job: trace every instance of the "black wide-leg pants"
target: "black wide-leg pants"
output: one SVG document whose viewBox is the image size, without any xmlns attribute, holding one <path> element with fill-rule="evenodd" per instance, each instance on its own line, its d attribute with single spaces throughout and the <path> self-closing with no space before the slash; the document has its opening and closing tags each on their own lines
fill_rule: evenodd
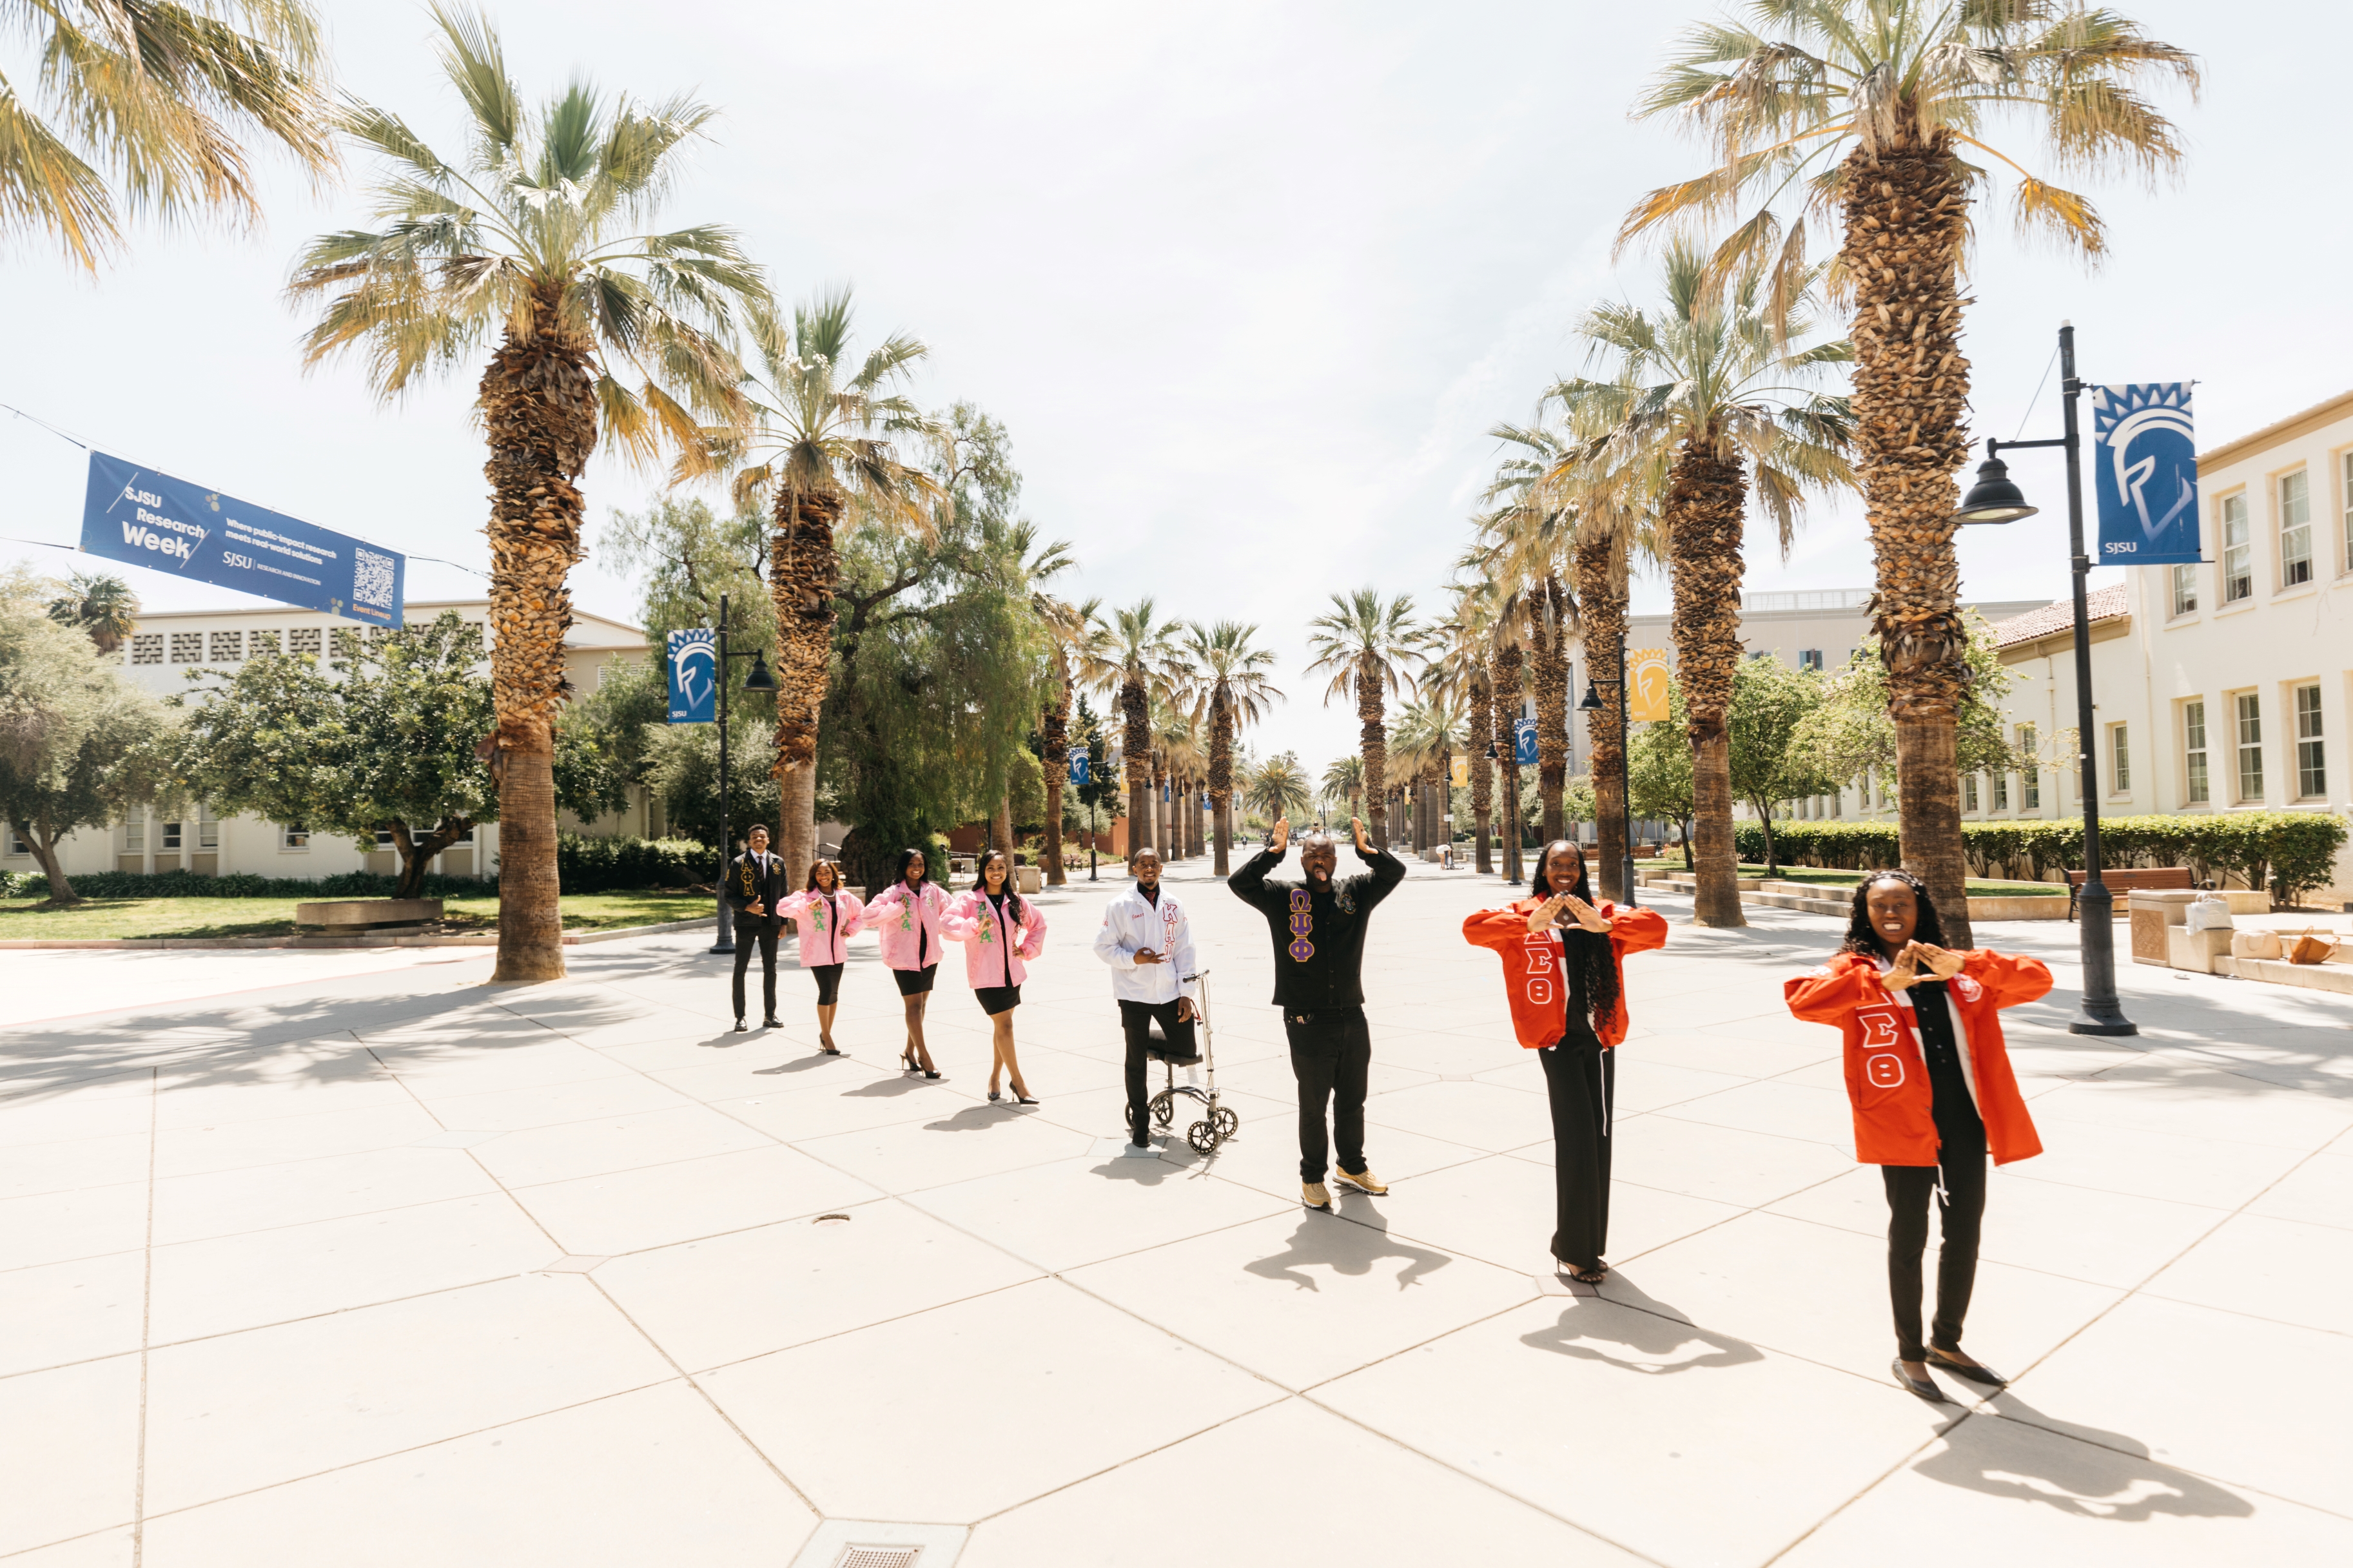
<svg viewBox="0 0 2353 1568">
<path fill-rule="evenodd" d="M 1589 1031 L 1572 1028 L 1563 1042 L 1536 1051 L 1545 1072 L 1556 1143 L 1556 1221 L 1550 1249 L 1556 1261 L 1588 1269 L 1600 1264 L 1607 1246 L 1611 1162 L 1610 1102 L 1614 1090 L 1614 1052 L 1601 1047 Z"/>
<path fill-rule="evenodd" d="M 776 1016 L 778 935 L 773 921 L 763 917 L 751 917 L 757 924 L 757 944 L 763 963 L 764 1019 Z M 754 944 L 744 925 L 744 917 L 737 916 L 732 994 L 734 1017 L 745 1018 L 745 976 Z"/>
<path fill-rule="evenodd" d="M 1364 1010 L 1361 1006 L 1283 1016 L 1298 1092 L 1302 1181 L 1312 1185 L 1324 1181 L 1330 1152 L 1326 1132 L 1326 1106 L 1330 1106 L 1331 1142 L 1336 1142 L 1340 1170 L 1362 1174 L 1367 1169 L 1364 1149 L 1364 1116 L 1369 1068 L 1369 1031 Z"/>
<path fill-rule="evenodd" d="M 1132 1144 L 1148 1148 L 1150 1131 L 1148 1068 L 1149 1024 L 1157 1019 L 1169 1047 L 1181 1057 L 1195 1054 L 1195 1021 L 1177 1019 L 1178 1001 L 1155 1004 L 1122 999 L 1118 1002 L 1125 1040 L 1125 1087 Z"/>
<path fill-rule="evenodd" d="M 1888 1268 L 1893 1310 L 1901 1360 L 1925 1361 L 1926 1348 L 1922 1342 L 1923 1263 L 1928 1227 L 1928 1205 L 1941 1170 L 1943 1191 L 1937 1201 L 1941 1238 L 1932 1343 L 1947 1352 L 1959 1349 L 1963 1324 L 1973 1291 L 1987 1188 L 1986 1155 L 1982 1151 L 1968 1153 L 1949 1152 L 1942 1166 L 1883 1166 L 1883 1176 L 1889 1206 Z"/>
</svg>

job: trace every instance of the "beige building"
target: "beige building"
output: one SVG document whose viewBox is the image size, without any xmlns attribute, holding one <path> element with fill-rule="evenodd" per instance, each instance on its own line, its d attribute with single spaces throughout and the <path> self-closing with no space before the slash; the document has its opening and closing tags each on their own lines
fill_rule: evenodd
<svg viewBox="0 0 2353 1568">
<path fill-rule="evenodd" d="M 108 828 L 80 830 L 61 844 L 61 862 L 68 876 L 112 869 L 149 872 L 183 868 L 203 875 L 240 873 L 309 880 L 359 870 L 392 872 L 398 867 L 387 837 L 381 845 L 310 832 L 304 824 L 277 824 L 248 816 L 219 818 L 200 804 L 179 821 L 145 809 Z M 364 630 L 351 622 L 316 611 L 265 605 L 247 609 L 158 613 L 142 616 L 121 653 L 127 676 L 159 695 L 186 690 L 188 670 L 199 668 L 228 669 L 265 651 L 326 654 L 334 629 Z M 612 666 L 649 657 L 643 630 L 615 620 L 577 612 L 566 639 L 566 672 L 576 691 L 593 690 Z M 438 875 L 490 878 L 497 873 L 497 829 L 494 821 L 477 827 L 466 841 L 438 856 L 431 868 Z M 659 808 L 637 790 L 628 812 L 585 826 L 567 815 L 562 826 L 571 831 L 659 836 Z M 451 611 L 481 630 L 488 646 L 488 601 L 479 600 L 410 602 L 404 616 L 413 626 Z M 0 826 L 0 870 L 34 871 L 37 864 L 12 829 Z"/>
</svg>

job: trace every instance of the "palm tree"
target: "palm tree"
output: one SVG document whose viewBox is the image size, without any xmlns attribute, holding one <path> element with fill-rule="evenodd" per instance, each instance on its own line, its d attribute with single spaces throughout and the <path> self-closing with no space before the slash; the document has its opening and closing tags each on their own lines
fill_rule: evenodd
<svg viewBox="0 0 2353 1568">
<path fill-rule="evenodd" d="M 2138 89 L 2150 77 L 2199 90 L 2197 61 L 2116 11 L 2044 0 L 1782 0 L 1755 8 L 1759 28 L 1727 20 L 1696 26 L 1636 109 L 1641 116 L 1672 115 L 1704 132 L 1719 164 L 1698 178 L 1651 192 L 1627 216 L 1620 240 L 1659 225 L 1679 226 L 1736 211 L 1748 192 L 1762 195 L 1717 251 L 1720 275 L 1769 259 L 1775 300 L 1796 300 L 1810 219 L 1844 225 L 1833 281 L 1854 306 L 1856 456 L 1878 570 L 1873 617 L 1897 739 L 1903 862 L 1923 877 L 1942 909 L 1965 910 L 1966 863 L 1960 834 L 1957 725 L 1968 683 L 1954 537 L 1957 471 L 1967 454 L 1968 362 L 1961 355 L 1958 277 L 1991 163 L 2012 173 L 2011 215 L 2021 237 L 2049 238 L 2096 263 L 2106 248 L 2104 226 L 2091 200 L 2043 181 L 1987 139 L 1986 120 L 2006 110 L 2041 127 L 2049 160 L 2060 169 L 2130 170 L 2150 180 L 2179 167 L 2186 154 L 2173 126 Z M 1966 916 L 1947 925 L 1953 941 L 1968 942 Z M 1802 205 L 1786 223 L 1778 209 L 1786 201 Z"/>
<path fill-rule="evenodd" d="M 700 454 L 709 428 L 742 419 L 741 367 L 727 346 L 740 309 L 766 300 L 761 271 L 744 258 L 733 231 L 712 224 L 654 234 L 649 222 L 675 179 L 681 151 L 714 112 L 683 95 L 649 108 L 577 82 L 534 111 L 526 108 L 490 23 L 472 14 L 437 10 L 442 68 L 470 112 L 464 156 L 446 162 L 395 113 L 357 102 L 343 113 L 345 132 L 381 157 L 374 216 L 383 226 L 317 237 L 298 258 L 290 294 L 322 303 L 304 342 L 306 366 L 361 350 L 377 395 L 392 402 L 430 371 L 456 372 L 492 342 L 476 405 L 490 444 L 492 673 L 500 791 L 498 981 L 539 981 L 564 974 L 556 876 L 552 719 L 567 692 L 563 639 L 572 619 L 565 577 L 580 558 L 585 498 L 575 483 L 601 437 L 640 465 L 672 448 Z"/>
<path fill-rule="evenodd" d="M 109 574 L 75 573 L 66 580 L 66 592 L 47 605 L 49 619 L 85 631 L 100 653 L 115 652 L 134 629 L 141 606 L 137 595 L 121 577 Z"/>
<path fill-rule="evenodd" d="M 1567 432 L 1542 425 L 1521 426 L 1504 422 L 1489 432 L 1508 448 L 1485 495 L 1497 508 L 1478 521 L 1504 581 L 1518 587 L 1504 607 L 1525 646 L 1536 704 L 1539 780 L 1543 836 L 1547 843 L 1565 833 L 1562 800 L 1568 772 L 1569 639 L 1577 627 L 1577 604 L 1563 580 L 1568 570 L 1568 548 L 1577 522 L 1577 508 L 1563 491 L 1542 481 L 1568 458 L 1574 440 Z"/>
<path fill-rule="evenodd" d="M 1221 620 L 1211 626 L 1194 622 L 1187 631 L 1187 657 L 1204 683 L 1209 733 L 1207 784 L 1214 813 L 1214 870 L 1219 878 L 1228 875 L 1232 826 L 1233 742 L 1240 726 L 1260 721 L 1271 700 L 1284 695 L 1270 682 L 1275 655 L 1254 643 L 1258 626 Z"/>
<path fill-rule="evenodd" d="M 1360 807 L 1364 785 L 1363 760 L 1360 754 L 1351 753 L 1336 759 L 1327 767 L 1320 785 L 1320 796 L 1328 804 L 1336 805 L 1344 816 L 1363 816 Z"/>
<path fill-rule="evenodd" d="M 287 153 L 319 184 L 338 167 L 323 48 L 313 10 L 301 0 L 213 0 L 206 4 L 48 3 L 45 0 L 0 0 L 8 32 L 26 47 L 21 58 L 40 60 L 38 110 L 0 80 L 0 235 L 46 234 L 79 268 L 90 272 L 121 243 L 121 205 L 170 224 L 219 213 L 239 226 L 259 226 L 259 185 L 239 139 L 258 140 Z"/>
<path fill-rule="evenodd" d="M 1157 842 L 1161 842 L 1165 858 L 1183 858 L 1194 852 L 1194 833 L 1187 831 L 1185 805 L 1194 771 L 1202 763 L 1205 739 L 1187 692 L 1173 686 L 1163 701 L 1153 705 L 1153 734 L 1155 763 L 1155 803 L 1159 813 Z"/>
<path fill-rule="evenodd" d="M 1504 827 L 1503 873 L 1508 885 L 1521 882 L 1522 837 L 1520 782 L 1516 726 L 1525 697 L 1524 687 L 1524 655 L 1509 608 L 1508 598 L 1499 591 L 1499 602 L 1488 651 L 1489 684 L 1492 691 L 1493 742 L 1504 787 L 1500 814 Z"/>
<path fill-rule="evenodd" d="M 1472 753 L 1471 783 L 1475 846 L 1475 868 L 1482 875 L 1493 871 L 1489 838 L 1493 824 L 1494 765 L 1487 755 L 1494 730 L 1494 688 L 1490 657 L 1500 588 L 1492 578 L 1482 575 L 1453 584 L 1454 604 L 1447 618 L 1435 630 L 1440 651 L 1424 678 L 1424 685 L 1445 700 L 1461 705 L 1466 717 L 1465 745 Z M 1475 551 L 1458 563 L 1458 569 L 1478 570 L 1480 557 Z"/>
<path fill-rule="evenodd" d="M 1451 754 L 1462 744 L 1462 713 L 1449 695 L 1436 690 L 1425 680 L 1422 699 L 1409 703 L 1400 711 L 1388 754 L 1398 776 L 1414 780 L 1414 848 L 1419 850 L 1436 847 L 1451 786 Z"/>
<path fill-rule="evenodd" d="M 1123 766 L 1128 795 L 1129 849 L 1154 847 L 1151 821 L 1153 735 L 1150 709 L 1153 695 L 1166 695 L 1182 661 L 1176 640 L 1181 623 L 1158 618 L 1155 601 L 1147 596 L 1130 608 L 1114 610 L 1109 622 L 1098 622 L 1099 633 L 1082 647 L 1082 680 L 1116 705 L 1123 719 Z"/>
<path fill-rule="evenodd" d="M 780 855 L 792 885 L 799 885 L 815 853 L 815 784 L 819 721 L 828 683 L 839 573 L 837 531 L 847 506 L 855 501 L 863 516 L 890 527 L 929 533 L 936 525 L 933 509 L 945 510 L 949 487 L 902 454 L 903 440 L 936 451 L 946 439 L 946 426 L 894 390 L 929 351 L 920 340 L 895 332 L 858 357 L 851 292 L 843 286 L 795 309 L 789 323 L 766 301 L 751 310 L 745 335 L 761 369 L 744 380 L 749 415 L 745 426 L 681 459 L 676 477 L 687 480 L 734 467 L 731 487 L 739 510 L 765 506 L 772 516 L 769 583 L 778 629 L 775 774 L 780 788 Z M 755 454 L 765 460 L 735 467 Z"/>
<path fill-rule="evenodd" d="M 1387 849 L 1385 692 L 1404 694 L 1412 689 L 1412 676 L 1405 665 L 1419 659 L 1425 634 L 1412 619 L 1412 600 L 1402 593 L 1385 604 L 1376 590 L 1367 587 L 1345 595 L 1332 595 L 1333 610 L 1311 622 L 1311 650 L 1315 656 L 1306 673 L 1331 672 L 1324 700 L 1355 698 L 1360 720 L 1366 798 L 1370 813 L 1371 837 L 1376 847 Z"/>
<path fill-rule="evenodd" d="M 1708 289 L 1706 258 L 1694 247 L 1670 246 L 1663 268 L 1666 309 L 1653 315 L 1626 303 L 1599 306 L 1577 328 L 1593 357 L 1612 362 L 1612 380 L 1565 380 L 1551 391 L 1594 447 L 1563 476 L 1589 507 L 1638 511 L 1655 506 L 1670 547 L 1678 679 L 1685 694 L 1694 752 L 1695 920 L 1710 925 L 1742 925 L 1732 833 L 1727 718 L 1741 647 L 1738 625 L 1744 515 L 1753 489 L 1787 553 L 1808 490 L 1826 490 L 1853 482 L 1843 451 L 1850 434 L 1845 400 L 1810 390 L 1852 354 L 1842 340 L 1793 347 L 1812 330 L 1803 310 L 1814 279 L 1809 274 L 1796 303 L 1776 310 L 1762 274 L 1752 271 L 1720 291 Z"/>
<path fill-rule="evenodd" d="M 1087 647 L 1103 634 L 1097 619 L 1102 600 L 1092 597 L 1076 605 L 1049 595 L 1033 594 L 1033 603 L 1051 641 L 1050 667 L 1040 718 L 1041 758 L 1046 799 L 1045 879 L 1050 885 L 1063 886 L 1068 881 L 1062 856 L 1061 822 L 1071 746 L 1069 723 L 1076 689 L 1074 658 L 1082 664 Z M 1066 544 L 1058 543 L 1050 549 L 1064 552 L 1063 564 L 1069 564 Z"/>
<path fill-rule="evenodd" d="M 1286 751 L 1260 764 L 1244 781 L 1245 801 L 1271 823 L 1297 815 L 1303 816 L 1313 805 L 1314 795 L 1307 776 L 1295 753 Z"/>
</svg>

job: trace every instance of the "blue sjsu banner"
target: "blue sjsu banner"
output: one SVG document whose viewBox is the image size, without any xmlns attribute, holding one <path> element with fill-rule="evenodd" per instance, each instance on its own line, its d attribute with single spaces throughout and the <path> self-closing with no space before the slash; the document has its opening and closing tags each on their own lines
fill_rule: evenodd
<svg viewBox="0 0 2353 1568">
<path fill-rule="evenodd" d="M 80 549 L 87 552 L 375 626 L 403 626 L 405 556 L 95 451 L 91 453 Z"/>
<path fill-rule="evenodd" d="M 2199 562 L 2201 558 L 2196 451 L 2191 410 L 2192 383 L 2094 386 L 2089 390 L 2094 425 L 2093 464 L 2097 516 L 2098 562 L 2124 565 Z"/>
<path fill-rule="evenodd" d="M 713 722 L 716 717 L 717 655 L 714 632 L 708 627 L 669 631 L 666 637 L 666 661 L 668 671 L 668 721 L 672 724 Z"/>
<path fill-rule="evenodd" d="M 1536 721 L 1531 718 L 1520 718 L 1514 724 L 1515 763 L 1521 766 L 1535 765 L 1539 761 Z"/>
<path fill-rule="evenodd" d="M 1083 787 L 1089 783 L 1091 760 L 1088 753 L 1082 752 L 1071 754 L 1069 760 L 1069 778 L 1071 784 Z"/>
</svg>

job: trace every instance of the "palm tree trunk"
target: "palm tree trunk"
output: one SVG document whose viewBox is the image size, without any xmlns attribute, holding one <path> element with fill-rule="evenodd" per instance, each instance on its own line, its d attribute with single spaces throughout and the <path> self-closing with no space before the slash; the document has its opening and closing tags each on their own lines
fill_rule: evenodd
<svg viewBox="0 0 2353 1568">
<path fill-rule="evenodd" d="M 770 587 L 779 628 L 775 773 L 780 787 L 779 850 L 789 887 L 803 886 L 816 851 L 815 792 L 819 719 L 826 692 L 835 614 L 832 591 L 839 573 L 834 531 L 843 506 L 838 495 L 779 489 L 771 543 Z"/>
<path fill-rule="evenodd" d="M 478 391 L 491 454 L 484 470 L 492 487 L 491 623 L 492 678 L 500 759 L 500 921 L 494 982 L 539 982 L 564 976 L 553 778 L 553 712 L 566 692 L 564 637 L 573 620 L 565 577 L 583 554 L 579 536 L 586 503 L 575 484 L 598 435 L 588 343 L 559 329 L 509 333 L 485 370 Z M 562 320 L 559 292 L 551 285 L 534 298 L 534 320 L 553 323 Z"/>
<path fill-rule="evenodd" d="M 1069 755 L 1068 717 L 1073 693 L 1067 650 L 1058 647 L 1055 657 L 1054 699 L 1041 711 L 1041 755 L 1046 807 L 1042 861 L 1044 882 L 1050 886 L 1066 886 L 1067 878 L 1063 864 L 1062 818 Z"/>
<path fill-rule="evenodd" d="M 1153 847 L 1148 801 L 1151 791 L 1151 760 L 1148 700 L 1142 682 L 1132 678 L 1122 684 L 1119 700 L 1124 721 L 1122 764 L 1128 791 L 1128 854 L 1131 858 L 1138 849 Z"/>
<path fill-rule="evenodd" d="M 1379 669 L 1371 659 L 1360 659 L 1356 673 L 1356 694 L 1360 721 L 1360 741 L 1365 795 L 1370 813 L 1369 839 L 1376 848 L 1388 848 L 1386 728 L 1383 720 L 1384 708 Z"/>
<path fill-rule="evenodd" d="M 1221 681 L 1212 694 L 1210 726 L 1210 752 L 1208 784 L 1215 814 L 1215 874 L 1221 879 L 1229 875 L 1229 862 L 1231 839 L 1231 822 L 1233 715 L 1225 684 Z"/>
<path fill-rule="evenodd" d="M 1014 840 L 1008 792 L 1001 794 L 991 825 L 991 833 L 995 847 L 1003 849 L 1010 859 L 1014 850 Z"/>
<path fill-rule="evenodd" d="M 1492 763 L 1482 754 L 1493 730 L 1492 682 L 1482 674 L 1471 679 L 1471 708 L 1468 748 L 1472 767 L 1472 801 L 1474 829 L 1475 870 L 1482 876 L 1493 870 L 1489 840 L 1493 798 Z"/>
<path fill-rule="evenodd" d="M 1740 647 L 1738 626 L 1746 483 L 1740 462 L 1716 457 L 1704 436 L 1689 437 L 1677 458 L 1663 510 L 1669 531 L 1678 679 L 1685 697 L 1694 758 L 1695 921 L 1709 926 L 1743 926 L 1732 816 L 1727 720 Z"/>
<path fill-rule="evenodd" d="M 1541 586 L 1535 612 L 1539 625 L 1534 650 L 1534 682 L 1536 695 L 1539 781 L 1544 840 L 1548 843 L 1565 836 L 1563 797 L 1567 772 L 1568 739 L 1567 723 L 1568 675 L 1566 644 L 1567 595 L 1556 575 L 1548 573 Z"/>
<path fill-rule="evenodd" d="M 1612 542 L 1606 538 L 1580 540 L 1574 555 L 1575 586 L 1581 609 L 1582 644 L 1592 689 L 1604 705 L 1588 715 L 1588 732 L 1597 816 L 1598 887 L 1603 899 L 1624 902 L 1626 757 L 1619 743 L 1620 704 L 1626 700 L 1619 658 L 1626 622 L 1627 590 L 1611 571 Z"/>
<path fill-rule="evenodd" d="M 1856 285 L 1852 395 L 1858 463 L 1877 568 L 1873 623 L 1888 680 L 1898 760 L 1898 819 L 1903 865 L 1926 882 L 1952 943 L 1969 946 L 1957 751 L 1957 722 L 1968 679 L 1955 549 L 1956 474 L 1968 453 L 1964 415 L 1969 387 L 1968 364 L 1957 347 L 1961 313 L 1956 273 L 1966 234 L 1967 195 L 1941 130 L 1926 135 L 1909 121 L 1873 156 L 1858 149 L 1847 160 L 1844 262 Z"/>
<path fill-rule="evenodd" d="M 1522 882 L 1522 856 L 1516 728 L 1523 700 L 1521 648 L 1514 642 L 1497 649 L 1492 659 L 1493 689 L 1491 699 L 1495 739 L 1503 781 L 1503 813 L 1504 873 L 1507 885 Z"/>
</svg>

